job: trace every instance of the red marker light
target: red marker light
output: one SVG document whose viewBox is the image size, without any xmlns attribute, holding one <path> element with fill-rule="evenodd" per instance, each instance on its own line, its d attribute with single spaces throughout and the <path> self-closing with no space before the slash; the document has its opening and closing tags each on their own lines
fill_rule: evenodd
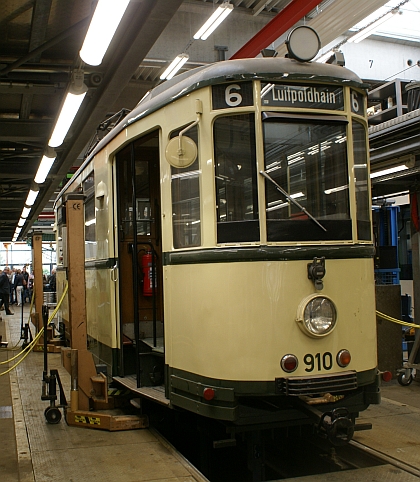
<svg viewBox="0 0 420 482">
<path fill-rule="evenodd" d="M 350 364 L 351 360 L 351 356 L 349 351 L 345 349 L 341 350 L 340 350 L 337 355 L 337 362 L 340 367 L 346 367 Z"/>
<path fill-rule="evenodd" d="M 381 373 L 382 380 L 386 382 L 388 382 L 392 380 L 392 373 L 389 371 L 385 371 Z"/>
<path fill-rule="evenodd" d="M 214 398 L 215 394 L 215 393 L 214 389 L 210 388 L 205 388 L 203 392 L 203 398 L 208 401 L 210 401 Z"/>
<path fill-rule="evenodd" d="M 281 366 L 283 370 L 289 373 L 295 371 L 298 365 L 298 361 L 296 356 L 294 355 L 288 354 L 283 357 L 281 361 Z"/>
</svg>

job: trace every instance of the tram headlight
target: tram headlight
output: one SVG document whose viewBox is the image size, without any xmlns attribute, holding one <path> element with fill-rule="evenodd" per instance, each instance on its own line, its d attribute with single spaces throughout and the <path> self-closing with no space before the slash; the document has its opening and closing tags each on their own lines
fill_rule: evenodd
<svg viewBox="0 0 420 482">
<path fill-rule="evenodd" d="M 337 317 L 337 312 L 334 303 L 328 297 L 315 295 L 311 295 L 311 296 L 303 300 L 299 306 L 297 320 L 304 333 L 313 337 L 320 337 L 325 336 L 332 332 L 332 331 L 336 325 Z"/>
</svg>

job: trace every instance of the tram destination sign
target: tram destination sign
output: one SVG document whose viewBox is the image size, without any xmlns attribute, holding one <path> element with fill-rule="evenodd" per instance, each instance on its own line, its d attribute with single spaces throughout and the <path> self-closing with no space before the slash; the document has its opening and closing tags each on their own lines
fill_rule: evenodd
<svg viewBox="0 0 420 482">
<path fill-rule="evenodd" d="M 281 107 L 289 107 L 313 109 L 344 110 L 344 105 L 343 88 L 334 86 L 327 85 L 305 84 L 306 85 L 290 84 L 261 83 L 261 99 L 262 105 Z"/>
</svg>

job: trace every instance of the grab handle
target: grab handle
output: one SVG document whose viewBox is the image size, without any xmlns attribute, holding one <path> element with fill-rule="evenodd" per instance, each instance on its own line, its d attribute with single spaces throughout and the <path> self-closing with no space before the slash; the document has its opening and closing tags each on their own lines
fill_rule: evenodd
<svg viewBox="0 0 420 482">
<path fill-rule="evenodd" d="M 118 259 L 113 267 L 112 267 L 110 275 L 113 282 L 117 282 L 118 280 Z"/>
</svg>

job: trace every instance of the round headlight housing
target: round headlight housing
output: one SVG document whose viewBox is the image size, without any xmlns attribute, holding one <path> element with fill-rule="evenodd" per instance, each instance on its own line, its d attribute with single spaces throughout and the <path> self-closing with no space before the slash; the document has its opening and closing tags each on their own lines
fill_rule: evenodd
<svg viewBox="0 0 420 482">
<path fill-rule="evenodd" d="M 330 298 L 324 296 L 312 295 L 301 303 L 298 310 L 298 319 L 299 325 L 308 336 L 319 337 L 325 336 L 332 332 L 336 325 L 337 317 L 336 307 Z"/>
</svg>

